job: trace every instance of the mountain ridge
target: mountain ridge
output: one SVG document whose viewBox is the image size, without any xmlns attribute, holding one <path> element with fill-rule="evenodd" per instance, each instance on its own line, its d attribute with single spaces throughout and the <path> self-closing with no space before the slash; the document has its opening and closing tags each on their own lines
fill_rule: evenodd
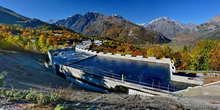
<svg viewBox="0 0 220 110">
<path fill-rule="evenodd" d="M 59 29 L 61 28 L 54 25 L 49 24 L 38 19 L 34 18 L 29 18 L 17 13 L 16 12 L 6 8 L 2 6 L 0 6 L 0 24 L 4 24 L 15 25 L 23 27 L 36 28 L 45 27 L 53 29 Z"/>
<path fill-rule="evenodd" d="M 146 29 L 150 29 L 161 33 L 168 37 L 169 38 L 175 38 L 177 34 L 189 33 L 194 32 L 197 30 L 197 26 L 193 24 L 183 24 L 175 20 L 168 17 L 161 17 L 154 19 L 148 23 L 144 24 L 144 26 Z"/>
<path fill-rule="evenodd" d="M 107 16 L 103 14 L 96 12 L 88 12 L 84 14 L 76 14 L 67 18 L 59 20 L 52 24 L 44 22 L 38 19 L 34 19 L 26 17 L 15 12 L 9 9 L 0 6 L 0 24 L 7 24 L 16 25 L 24 27 L 37 28 L 42 27 L 46 27 L 49 29 L 59 29 L 64 27 L 72 30 L 75 32 L 84 34 L 87 36 L 96 36 L 123 41 L 139 41 L 136 43 L 160 43 L 169 42 L 174 39 L 180 34 L 186 34 L 200 35 L 198 36 L 194 36 L 198 39 L 219 39 L 220 21 L 220 15 L 216 16 L 212 18 L 208 21 L 204 23 L 198 25 L 192 24 L 184 24 L 168 17 L 161 17 L 154 19 L 148 23 L 146 23 L 143 25 L 139 25 L 127 20 L 121 16 L 116 14 L 112 14 L 111 16 Z M 212 38 L 210 37 L 215 36 Z"/>
<path fill-rule="evenodd" d="M 134 40 L 139 41 L 143 43 L 149 42 L 158 43 L 166 42 L 170 42 L 170 40 L 161 34 L 157 32 L 155 32 L 151 30 L 147 30 L 143 27 L 133 23 L 129 21 L 118 15 L 107 16 L 103 14 L 95 12 L 88 12 L 83 15 L 80 14 L 76 14 L 65 19 L 59 20 L 55 23 L 56 25 L 65 27 L 73 30 L 77 32 L 82 33 L 88 36 L 96 36 L 108 38 L 113 39 L 121 40 L 136 41 Z"/>
</svg>

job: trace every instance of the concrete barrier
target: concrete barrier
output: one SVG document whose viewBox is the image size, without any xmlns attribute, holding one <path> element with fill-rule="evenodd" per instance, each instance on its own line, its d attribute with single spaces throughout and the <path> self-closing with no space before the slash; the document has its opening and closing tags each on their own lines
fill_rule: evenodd
<svg viewBox="0 0 220 110">
<path fill-rule="evenodd" d="M 76 48 L 76 50 L 78 50 L 82 52 L 88 53 L 99 56 L 110 57 L 114 58 L 127 59 L 131 60 L 144 61 L 153 63 L 168 64 L 170 68 L 170 80 L 173 80 L 173 73 L 177 72 L 176 71 L 176 67 L 175 69 L 174 62 L 170 59 L 168 58 L 156 59 L 156 57 L 151 57 L 145 58 L 142 56 L 137 56 L 133 57 L 132 55 L 124 55 L 124 56 L 120 54 L 118 54 L 106 53 L 106 54 L 102 52 L 97 53 L 95 52 L 91 52 L 88 50 L 87 50 Z"/>
<path fill-rule="evenodd" d="M 108 89 L 117 88 L 115 87 L 120 86 L 125 87 L 130 89 L 130 93 L 128 94 L 132 94 L 135 95 L 135 94 L 151 96 L 151 95 L 155 95 L 166 96 L 170 94 L 170 92 L 164 90 L 158 91 L 158 89 L 150 87 L 148 87 L 137 84 L 127 82 L 116 79 L 111 78 L 104 76 L 94 75 L 80 69 L 63 65 L 59 65 L 59 71 L 65 74 L 68 79 L 71 76 L 75 78 L 76 79 L 80 79 L 90 83 L 87 84 L 80 81 L 81 85 L 89 87 L 94 89 L 95 86 L 89 86 L 88 84 L 92 83 L 92 85 L 96 85 L 98 87 L 103 87 Z"/>
<path fill-rule="evenodd" d="M 105 77 L 101 80 L 105 82 L 100 83 L 100 80 L 99 82 L 97 78 L 96 80 L 94 76 L 94 78 L 86 75 L 84 77 L 85 72 L 79 69 L 67 66 L 61 66 L 59 71 L 63 73 L 65 73 L 66 76 L 73 76 L 77 78 L 93 82 L 94 84 L 101 85 L 107 88 L 113 88 L 116 86 L 121 85 L 126 86 L 132 88 L 133 88 L 131 94 L 135 93 L 138 94 L 139 94 L 139 90 L 137 91 L 135 91 L 133 90 L 137 88 L 141 90 L 143 91 L 141 92 L 145 91 L 146 94 L 147 90 L 142 88 L 132 86 L 131 84 L 126 84 L 122 82 L 117 82 L 112 79 L 110 79 Z M 145 58 L 142 56 L 133 56 L 128 54 L 126 55 L 117 54 L 113 55 L 112 53 L 105 53 L 101 52 L 97 53 L 96 51 L 81 49 L 83 48 L 77 48 L 77 46 L 74 50 L 78 52 L 82 52 L 94 55 L 108 57 L 124 59 L 135 60 L 140 61 L 144 61 L 153 63 L 157 63 L 168 64 L 170 68 L 170 77 L 172 81 L 173 75 L 172 73 L 176 70 L 175 69 L 174 62 L 171 60 L 167 58 L 157 59 L 155 57 L 151 57 Z M 53 62 L 53 52 L 57 52 L 56 50 L 50 50 L 52 51 L 48 51 L 48 55 L 52 65 L 54 65 Z M 71 49 L 58 49 L 58 52 L 64 51 L 67 51 Z M 157 94 L 159 94 L 158 92 Z"/>
<path fill-rule="evenodd" d="M 49 65 L 52 66 L 53 64 L 53 59 L 52 50 L 49 50 L 47 54 L 48 54 L 49 61 Z"/>
<path fill-rule="evenodd" d="M 106 55 L 114 55 L 111 53 L 106 53 Z"/>
<path fill-rule="evenodd" d="M 136 56 L 136 58 L 143 58 L 143 56 Z"/>
<path fill-rule="evenodd" d="M 142 56 L 138 56 L 132 57 L 132 55 L 126 55 L 124 56 L 120 54 L 114 54 L 106 53 L 106 54 L 102 52 L 97 53 L 89 51 L 90 50 L 79 49 L 81 48 L 76 48 L 77 51 L 88 53 L 95 54 L 97 54 L 97 56 L 103 56 L 107 57 L 120 58 L 133 60 L 144 61 L 155 63 L 161 63 L 170 64 L 171 67 L 172 65 L 172 72 L 175 71 L 175 67 L 172 61 L 168 58 L 156 59 L 155 57 L 151 57 L 145 58 Z"/>
<path fill-rule="evenodd" d="M 135 95 L 148 96 L 156 96 L 153 94 L 147 93 L 139 91 L 133 89 L 129 89 L 128 92 L 129 95 Z"/>
<path fill-rule="evenodd" d="M 128 57 L 128 58 L 133 56 L 128 54 L 124 56 L 127 57 Z"/>
<path fill-rule="evenodd" d="M 115 54 L 114 56 L 120 56 L 121 57 L 123 55 L 119 54 Z"/>
</svg>

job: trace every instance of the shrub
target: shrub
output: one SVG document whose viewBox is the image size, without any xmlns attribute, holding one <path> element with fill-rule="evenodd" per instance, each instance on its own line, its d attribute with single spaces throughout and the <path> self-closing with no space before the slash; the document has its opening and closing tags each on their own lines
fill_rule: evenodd
<svg viewBox="0 0 220 110">
<path fill-rule="evenodd" d="M 4 86 L 3 85 L 4 80 L 7 74 L 7 72 L 1 72 L 0 75 L 0 87 Z"/>
<path fill-rule="evenodd" d="M 65 110 L 65 107 L 60 105 L 57 105 L 54 110 Z"/>
<path fill-rule="evenodd" d="M 50 103 L 51 102 L 50 97 L 41 93 L 37 95 L 37 103 L 41 105 L 45 105 Z"/>
<path fill-rule="evenodd" d="M 61 105 L 57 105 L 54 110 L 74 110 L 72 109 L 71 109 L 67 107 L 65 107 Z"/>
<path fill-rule="evenodd" d="M 46 94 L 31 90 L 30 91 L 26 91 L 12 90 L 0 90 L 0 96 L 2 97 L 9 98 L 11 100 L 18 100 L 18 101 L 22 100 L 26 101 L 30 101 L 34 103 L 36 103 L 40 105 L 44 105 L 58 102 L 60 100 L 60 96 L 59 95 L 54 93 Z"/>
<path fill-rule="evenodd" d="M 36 101 L 37 97 L 37 92 L 32 90 L 31 89 L 27 95 L 26 95 L 25 99 L 29 101 Z"/>
<path fill-rule="evenodd" d="M 56 102 L 60 100 L 60 95 L 56 93 L 51 93 L 49 98 L 50 98 L 51 103 L 52 102 Z"/>
</svg>

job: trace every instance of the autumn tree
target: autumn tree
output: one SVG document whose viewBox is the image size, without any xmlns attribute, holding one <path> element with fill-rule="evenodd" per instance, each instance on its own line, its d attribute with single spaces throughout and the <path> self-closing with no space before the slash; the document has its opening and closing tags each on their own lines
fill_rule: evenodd
<svg viewBox="0 0 220 110">
<path fill-rule="evenodd" d="M 152 56 L 158 58 L 171 58 L 173 55 L 173 51 L 168 45 L 165 45 L 161 46 L 153 46 L 147 49 L 147 56 Z"/>
<path fill-rule="evenodd" d="M 215 48 L 210 51 L 209 64 L 211 69 L 214 70 L 218 70 L 219 72 L 220 68 L 220 41 Z"/>
<path fill-rule="evenodd" d="M 46 45 L 46 37 L 44 35 L 40 35 L 38 42 L 39 47 L 44 48 Z"/>
<path fill-rule="evenodd" d="M 192 54 L 191 53 L 192 57 L 190 65 L 190 69 L 193 70 L 209 70 L 209 53 L 212 49 L 212 48 L 216 46 L 216 41 L 206 40 L 200 40 L 202 41 L 198 41 L 195 47 L 194 49 L 193 47 Z"/>
<path fill-rule="evenodd" d="M 147 49 L 147 56 L 159 58 L 162 58 L 163 56 L 162 48 L 159 46 L 153 46 Z"/>
</svg>

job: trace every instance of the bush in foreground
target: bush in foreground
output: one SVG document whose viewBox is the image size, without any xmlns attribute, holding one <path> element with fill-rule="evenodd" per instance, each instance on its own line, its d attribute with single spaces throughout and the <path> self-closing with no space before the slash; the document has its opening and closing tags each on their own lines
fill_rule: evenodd
<svg viewBox="0 0 220 110">
<path fill-rule="evenodd" d="M 61 99 L 58 94 L 54 93 L 45 93 L 45 94 L 32 90 L 25 91 L 13 90 L 2 90 L 4 89 L 0 90 L 0 97 L 4 97 L 10 99 L 8 100 L 21 101 L 30 101 L 34 103 L 36 103 L 40 105 L 45 105 L 55 103 L 61 100 Z"/>
</svg>

